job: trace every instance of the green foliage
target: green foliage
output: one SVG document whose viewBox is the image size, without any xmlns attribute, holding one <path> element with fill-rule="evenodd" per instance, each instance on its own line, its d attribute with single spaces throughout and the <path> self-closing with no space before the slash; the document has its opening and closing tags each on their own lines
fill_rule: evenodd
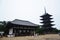
<svg viewBox="0 0 60 40">
<path fill-rule="evenodd" d="M 2 22 L 0 22 L 1 23 L 0 26 L 0 31 L 4 31 L 4 30 L 6 26 L 6 22 L 4 21 Z"/>
<path fill-rule="evenodd" d="M 36 29 L 36 33 L 41 34 L 43 34 L 43 30 L 42 27 L 41 29 L 39 25 Z"/>
<path fill-rule="evenodd" d="M 59 30 L 55 28 L 53 28 L 52 32 L 57 33 L 59 32 Z"/>
<path fill-rule="evenodd" d="M 59 33 L 60 33 L 60 30 L 55 31 Z"/>
<path fill-rule="evenodd" d="M 3 25 L 0 25 L 0 31 L 3 31 L 4 29 Z"/>
<path fill-rule="evenodd" d="M 39 25 L 36 29 L 36 33 L 40 34 L 44 34 L 45 30 L 46 29 L 40 28 L 40 27 Z M 58 33 L 60 32 L 60 30 L 59 30 L 55 28 L 51 29 L 52 31 L 49 32 L 51 33 L 55 33 L 53 34 Z"/>
</svg>

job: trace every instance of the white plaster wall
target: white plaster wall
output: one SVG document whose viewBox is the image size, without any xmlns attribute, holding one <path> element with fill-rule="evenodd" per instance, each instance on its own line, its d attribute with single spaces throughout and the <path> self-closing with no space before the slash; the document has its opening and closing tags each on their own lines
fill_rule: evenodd
<svg viewBox="0 0 60 40">
<path fill-rule="evenodd" d="M 9 30 L 9 34 L 13 34 L 13 28 L 12 28 L 10 29 Z"/>
</svg>

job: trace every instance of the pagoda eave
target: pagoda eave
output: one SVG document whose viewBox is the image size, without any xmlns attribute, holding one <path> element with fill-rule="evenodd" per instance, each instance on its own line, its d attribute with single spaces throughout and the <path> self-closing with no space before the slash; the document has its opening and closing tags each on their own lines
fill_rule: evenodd
<svg viewBox="0 0 60 40">
<path fill-rule="evenodd" d="M 42 23 L 46 23 L 49 21 L 45 21 L 43 22 L 39 22 Z M 51 23 L 55 21 L 51 21 L 48 23 Z"/>
<path fill-rule="evenodd" d="M 49 25 L 42 25 L 45 26 L 54 26 L 56 24 L 51 24 Z"/>
<path fill-rule="evenodd" d="M 50 20 L 54 18 L 49 18 Z M 46 20 L 44 19 L 39 19 L 42 20 Z"/>
</svg>

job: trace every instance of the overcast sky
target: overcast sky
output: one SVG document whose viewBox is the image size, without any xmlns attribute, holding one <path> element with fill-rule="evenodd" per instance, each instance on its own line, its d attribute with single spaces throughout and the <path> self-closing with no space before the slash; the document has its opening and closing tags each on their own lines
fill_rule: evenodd
<svg viewBox="0 0 60 40">
<path fill-rule="evenodd" d="M 37 24 L 41 25 L 40 21 L 41 22 L 40 18 L 41 20 L 41 17 L 38 17 L 44 14 L 44 6 L 46 9 L 47 13 L 51 14 L 52 16 L 53 14 L 52 18 L 55 18 L 51 20 L 56 22 L 52 23 L 57 25 L 54 26 L 52 26 L 57 28 L 60 29 L 60 0 L 0 0 L 0 21 L 11 21 L 15 19 L 26 20 L 34 23 Z"/>
</svg>

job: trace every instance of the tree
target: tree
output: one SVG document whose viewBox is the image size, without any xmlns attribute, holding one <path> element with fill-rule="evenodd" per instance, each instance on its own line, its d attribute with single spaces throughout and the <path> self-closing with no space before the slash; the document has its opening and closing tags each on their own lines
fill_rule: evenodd
<svg viewBox="0 0 60 40">
<path fill-rule="evenodd" d="M 2 21 L 4 22 L 0 22 L 1 23 L 0 26 L 0 31 L 4 31 L 7 23 L 5 22 L 7 21 Z"/>
<path fill-rule="evenodd" d="M 42 30 L 41 25 L 39 25 L 36 29 L 36 33 L 40 34 L 38 35 L 43 34 L 43 28 Z"/>
</svg>

